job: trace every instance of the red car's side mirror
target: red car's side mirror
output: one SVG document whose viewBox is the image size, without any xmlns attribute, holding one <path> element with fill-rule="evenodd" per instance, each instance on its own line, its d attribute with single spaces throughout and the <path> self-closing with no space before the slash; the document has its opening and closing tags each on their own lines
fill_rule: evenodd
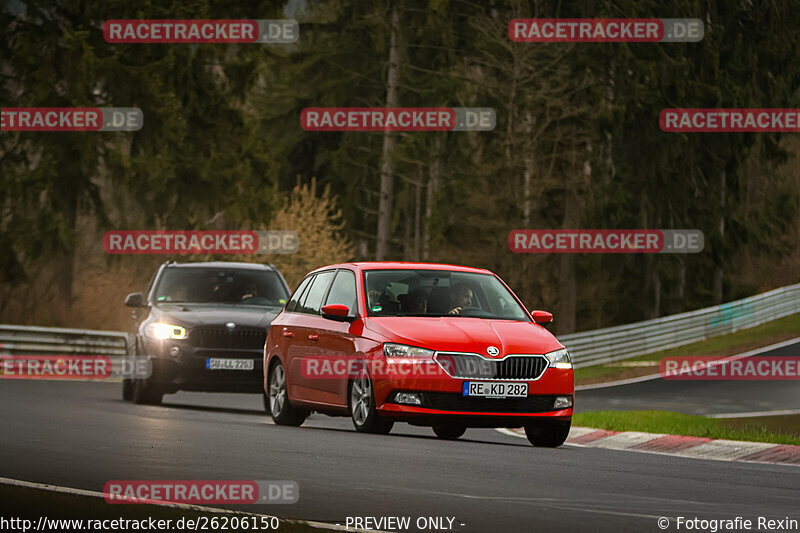
<svg viewBox="0 0 800 533">
<path fill-rule="evenodd" d="M 341 304 L 330 304 L 324 305 L 321 309 L 323 318 L 341 321 L 345 321 L 350 320 L 348 316 L 350 312 L 349 308 L 345 305 Z"/>
<path fill-rule="evenodd" d="M 542 324 L 551 322 L 553 319 L 553 314 L 549 312 L 540 310 L 534 310 L 532 313 L 533 318 L 536 323 Z"/>
</svg>

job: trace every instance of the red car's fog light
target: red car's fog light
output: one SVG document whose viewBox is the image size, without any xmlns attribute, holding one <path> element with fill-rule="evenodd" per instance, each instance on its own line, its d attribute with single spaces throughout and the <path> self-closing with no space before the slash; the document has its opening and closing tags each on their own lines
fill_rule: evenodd
<svg viewBox="0 0 800 533">
<path fill-rule="evenodd" d="M 570 407 L 573 405 L 572 396 L 556 396 L 553 407 L 556 409 L 565 409 Z"/>
<path fill-rule="evenodd" d="M 422 399 L 420 394 L 416 393 L 403 392 L 395 393 L 395 397 L 394 399 L 396 403 L 414 405 L 422 405 Z"/>
</svg>

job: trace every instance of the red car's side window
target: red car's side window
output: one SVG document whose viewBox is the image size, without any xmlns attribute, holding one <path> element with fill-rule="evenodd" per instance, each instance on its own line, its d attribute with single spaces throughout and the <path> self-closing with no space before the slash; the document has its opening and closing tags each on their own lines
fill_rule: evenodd
<svg viewBox="0 0 800 533">
<path fill-rule="evenodd" d="M 325 304 L 339 304 L 346 305 L 350 310 L 349 316 L 353 317 L 357 315 L 357 305 L 356 280 L 355 275 L 352 271 L 345 269 L 340 269 L 336 275 L 327 298 Z"/>
<path fill-rule="evenodd" d="M 312 275 L 306 277 L 301 283 L 289 301 L 286 306 L 286 312 L 295 312 L 296 309 L 301 298 L 302 298 L 307 287 L 314 276 Z"/>
<path fill-rule="evenodd" d="M 325 271 L 317 274 L 307 290 L 305 295 L 302 300 L 301 304 L 295 308 L 295 312 L 311 314 L 319 314 L 323 299 L 334 275 L 334 271 Z"/>
</svg>

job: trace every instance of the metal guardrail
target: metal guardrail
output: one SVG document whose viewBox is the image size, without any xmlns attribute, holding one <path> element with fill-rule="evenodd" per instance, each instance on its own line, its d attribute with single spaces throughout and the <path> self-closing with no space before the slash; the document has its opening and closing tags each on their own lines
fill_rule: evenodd
<svg viewBox="0 0 800 533">
<path fill-rule="evenodd" d="M 800 312 L 800 283 L 739 300 L 708 308 L 625 325 L 559 336 L 559 340 L 568 348 L 576 367 L 583 367 L 626 359 L 703 340 L 756 326 L 786 316 Z"/>
<path fill-rule="evenodd" d="M 800 312 L 800 283 L 725 304 L 661 318 L 613 327 L 559 336 L 559 340 L 569 349 L 576 367 L 587 366 L 621 360 L 698 341 L 752 327 L 779 318 Z M 0 354 L 81 355 L 95 355 L 124 356 L 127 335 L 121 332 L 7 325 L 0 325 Z"/>
<path fill-rule="evenodd" d="M 30 355 L 92 355 L 123 356 L 126 352 L 126 333 L 110 331 L 88 330 L 12 325 L 0 325 L 0 353 L 11 355 L 17 354 Z"/>
</svg>

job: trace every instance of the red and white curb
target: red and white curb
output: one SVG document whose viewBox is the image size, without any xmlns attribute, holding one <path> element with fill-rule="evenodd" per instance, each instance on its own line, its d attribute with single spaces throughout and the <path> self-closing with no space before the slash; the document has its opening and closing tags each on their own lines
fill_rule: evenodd
<svg viewBox="0 0 800 533">
<path fill-rule="evenodd" d="M 621 432 L 582 427 L 572 427 L 566 444 L 588 447 L 661 454 L 700 459 L 792 465 L 800 466 L 800 446 L 784 445 L 768 443 L 749 442 L 640 432 Z M 502 433 L 525 438 L 524 431 L 520 429 L 511 429 Z"/>
</svg>

